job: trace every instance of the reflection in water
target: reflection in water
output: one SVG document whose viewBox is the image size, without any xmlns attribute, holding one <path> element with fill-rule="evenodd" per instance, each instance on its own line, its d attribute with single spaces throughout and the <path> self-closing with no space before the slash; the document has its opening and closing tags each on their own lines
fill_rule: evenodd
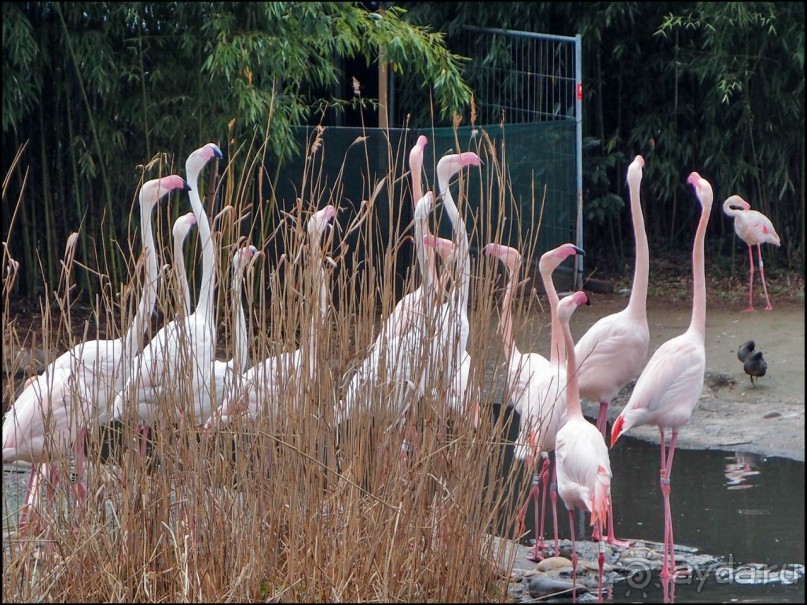
<svg viewBox="0 0 807 605">
<path fill-rule="evenodd" d="M 726 463 L 725 476 L 727 480 L 727 489 L 732 490 L 747 489 L 755 486 L 755 482 L 746 482 L 749 477 L 753 477 L 759 475 L 760 471 L 752 470 L 765 460 L 761 455 L 745 452 L 736 451 L 732 457 L 727 457 L 731 462 Z"/>
<path fill-rule="evenodd" d="M 688 577 L 680 577 L 667 595 L 680 603 L 705 602 L 805 602 L 805 510 L 804 463 L 782 458 L 771 458 L 740 452 L 728 457 L 725 452 L 678 449 L 675 454 L 671 499 L 676 544 L 695 547 L 699 552 L 720 557 L 719 576 L 713 566 L 693 569 Z M 609 451 L 614 476 L 612 486 L 616 533 L 623 538 L 661 542 L 663 538 L 663 501 L 658 478 L 658 445 L 629 437 Z M 665 590 L 656 572 L 612 585 L 611 602 L 662 602 Z M 569 538 L 568 524 L 560 523 L 560 538 Z M 530 480 L 525 474 L 524 480 L 517 485 L 523 490 Z M 532 537 L 532 515 L 527 515 L 528 529 Z M 503 525 L 509 525 L 516 512 L 515 508 Z M 558 517 L 564 518 L 563 504 L 559 503 Z"/>
</svg>

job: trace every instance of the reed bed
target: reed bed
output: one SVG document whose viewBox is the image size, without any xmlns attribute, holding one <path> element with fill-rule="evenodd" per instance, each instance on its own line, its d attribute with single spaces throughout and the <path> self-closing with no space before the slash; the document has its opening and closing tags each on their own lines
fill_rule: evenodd
<svg viewBox="0 0 807 605">
<path fill-rule="evenodd" d="M 218 295 L 219 359 L 232 356 L 233 340 L 227 270 L 233 247 L 242 242 L 242 233 L 262 250 L 282 249 L 281 255 L 264 254 L 249 267 L 243 302 L 248 319 L 251 363 L 297 348 L 314 351 L 316 371 L 283 385 L 276 400 L 264 401 L 258 418 L 238 416 L 231 424 L 205 431 L 191 423 L 155 422 L 143 455 L 135 423 L 124 423 L 115 446 L 94 429 L 87 440 L 86 502 L 75 497 L 76 485 L 66 480 L 44 488 L 40 519 L 23 533 L 15 528 L 19 504 L 4 497 L 3 595 L 5 601 L 430 601 L 489 601 L 506 599 L 509 561 L 497 558 L 490 536 L 513 537 L 515 513 L 529 486 L 523 464 L 509 464 L 507 436 L 512 415 L 493 411 L 507 396 L 497 309 L 504 281 L 495 260 L 479 256 L 472 261 L 469 350 L 473 360 L 469 392 L 480 405 L 482 422 L 474 429 L 470 411 L 459 413 L 446 409 L 445 392 L 436 387 L 414 402 L 401 421 L 389 387 L 369 388 L 362 406 L 344 424 L 336 424 L 335 411 L 346 385 L 396 301 L 395 274 L 408 275 L 402 289 L 409 292 L 419 284 L 419 271 L 398 266 L 400 236 L 381 248 L 382 234 L 407 232 L 407 224 L 380 225 L 375 213 L 373 192 L 386 188 L 394 206 L 412 207 L 405 159 L 409 149 L 389 149 L 396 170 L 377 183 L 365 175 L 339 175 L 367 180 L 368 198 L 356 207 L 341 204 L 339 181 L 330 182 L 317 166 L 321 151 L 314 137 L 296 205 L 281 212 L 255 196 L 268 179 L 261 167 L 262 148 L 248 145 L 232 151 L 227 168 L 208 179 L 212 202 L 234 208 L 218 217 L 215 234 L 221 251 Z M 142 264 L 133 253 L 128 260 L 130 280 L 118 299 L 104 286 L 93 299 L 93 315 L 78 329 L 72 316 L 71 261 L 66 258 L 61 280 L 43 301 L 40 333 L 19 333 L 8 308 L 14 271 L 6 272 L 3 347 L 39 347 L 60 352 L 79 340 L 124 332 L 141 285 Z M 506 201 L 506 167 L 483 136 L 482 199 L 498 190 L 502 199 L 479 209 L 477 239 L 497 242 L 504 219 Z M 330 202 L 338 208 L 336 222 L 319 252 L 308 248 L 305 225 L 312 212 Z M 154 327 L 180 312 L 170 271 L 163 272 Z M 169 218 L 185 198 L 173 197 L 167 208 L 158 209 L 156 236 L 165 263 L 170 257 Z M 165 376 L 173 387 L 163 403 L 170 410 L 187 406 L 187 375 Z M 328 315 L 319 317 L 317 274 L 310 268 L 318 259 L 324 263 L 328 294 Z M 21 384 L 13 363 L 3 387 L 6 409 Z M 453 186 L 461 215 L 469 212 L 463 193 L 469 182 L 460 174 Z M 53 444 L 55 462 L 71 469 L 73 450 Z M 537 299 L 534 292 L 516 302 L 516 322 Z M 521 241 L 522 254 L 530 259 L 536 251 Z M 199 257 L 191 244 L 188 261 Z M 431 219 L 445 221 L 438 209 Z M 3 266 L 14 266 L 6 252 Z"/>
</svg>

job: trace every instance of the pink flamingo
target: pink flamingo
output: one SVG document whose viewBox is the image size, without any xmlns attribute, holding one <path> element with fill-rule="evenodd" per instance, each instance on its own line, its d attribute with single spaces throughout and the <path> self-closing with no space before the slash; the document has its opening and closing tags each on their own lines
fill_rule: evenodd
<svg viewBox="0 0 807 605">
<path fill-rule="evenodd" d="M 248 342 L 246 322 L 241 297 L 244 273 L 258 252 L 254 246 L 246 245 L 237 248 L 232 258 L 231 303 L 233 316 L 232 321 L 234 336 L 234 353 L 232 358 L 226 361 L 214 360 L 214 376 L 216 397 L 218 403 L 235 388 L 236 378 L 246 369 L 248 362 Z M 196 217 L 192 211 L 176 219 L 172 232 L 174 247 L 174 265 L 179 282 L 178 286 L 184 306 L 183 316 L 190 315 L 190 292 L 182 252 L 183 243 L 189 231 L 196 223 Z"/>
<path fill-rule="evenodd" d="M 414 238 L 416 254 L 423 282 L 419 287 L 403 296 L 385 321 L 381 331 L 376 339 L 374 347 L 383 346 L 381 341 L 390 339 L 403 333 L 416 321 L 416 314 L 420 313 L 421 302 L 426 292 L 424 285 L 427 279 L 432 284 L 436 283 L 435 251 L 424 245 L 424 236 L 428 237 L 430 233 L 428 222 L 423 221 L 419 226 L 422 236 Z M 410 152 L 409 161 L 411 181 L 413 210 L 416 210 L 417 202 L 423 197 L 422 182 L 422 170 L 424 150 L 428 142 L 427 138 L 421 134 Z"/>
<path fill-rule="evenodd" d="M 349 418 L 356 406 L 362 404 L 366 407 L 372 400 L 371 390 L 383 384 L 391 389 L 388 400 L 395 415 L 393 426 L 397 425 L 408 410 L 413 396 L 422 393 L 422 380 L 416 378 L 421 375 L 425 334 L 425 323 L 435 304 L 434 287 L 432 282 L 433 272 L 425 271 L 420 289 L 422 293 L 417 299 L 418 306 L 413 310 L 407 330 L 376 341 L 363 361 L 350 378 L 344 396 L 335 408 L 336 423 L 340 424 Z M 414 215 L 415 241 L 423 241 L 423 230 L 433 203 L 433 192 L 427 192 L 417 202 Z"/>
<path fill-rule="evenodd" d="M 195 183 L 189 195 L 198 230 L 202 252 L 202 278 L 197 306 L 192 314 L 166 323 L 144 348 L 136 362 L 136 368 L 122 392 L 117 394 L 113 406 L 112 420 L 119 421 L 126 419 L 129 406 L 141 423 L 147 425 L 164 415 L 162 401 L 166 390 L 176 387 L 175 381 L 165 379 L 172 375 L 186 370 L 180 366 L 188 362 L 192 389 L 190 394 L 184 393 L 175 399 L 184 404 L 166 417 L 170 421 L 182 419 L 188 410 L 191 422 L 200 425 L 212 410 L 215 400 L 213 373 L 216 337 L 215 312 L 216 252 L 209 221 L 198 191 L 199 178 L 204 167 L 213 159 L 224 157 L 216 144 L 209 143 L 189 154 L 186 163 L 186 171 L 189 181 Z"/>
<path fill-rule="evenodd" d="M 460 366 L 459 371 L 451 382 L 447 398 L 449 408 L 461 414 L 466 412 L 469 401 L 473 401 L 473 428 L 478 429 L 480 416 L 480 407 L 479 402 L 482 396 L 481 389 L 475 388 L 469 392 L 469 386 L 471 371 L 471 358 L 469 353 L 465 351 Z M 440 258 L 443 265 L 450 266 L 456 262 L 456 243 L 452 240 L 432 235 L 424 235 L 424 243 L 431 249 L 435 250 Z M 439 277 L 438 291 L 443 292 L 448 291 L 448 283 L 451 276 L 451 270 L 444 270 Z"/>
<path fill-rule="evenodd" d="M 328 297 L 327 281 L 322 258 L 322 239 L 326 228 L 337 214 L 334 205 L 328 205 L 313 214 L 308 221 L 307 230 L 311 263 L 312 283 L 317 286 L 316 312 L 312 314 L 307 336 L 298 349 L 270 356 L 242 373 L 240 392 L 224 399 L 221 404 L 205 421 L 204 428 L 209 431 L 217 421 L 226 426 L 236 415 L 245 414 L 252 419 L 264 413 L 275 414 L 279 409 L 279 398 L 288 385 L 299 385 L 305 376 L 311 382 L 316 372 L 319 334 L 328 311 Z"/>
<path fill-rule="evenodd" d="M 702 213 L 695 235 L 692 254 L 693 274 L 693 302 L 691 322 L 686 332 L 662 344 L 654 353 L 638 379 L 628 402 L 613 425 L 611 440 L 612 447 L 621 435 L 633 427 L 643 425 L 655 425 L 659 428 L 661 448 L 660 484 L 664 499 L 665 519 L 663 581 L 674 578 L 674 547 L 672 521 L 670 508 L 671 472 L 674 451 L 679 429 L 688 422 L 702 392 L 705 372 L 705 355 L 706 291 L 704 261 L 704 240 L 713 200 L 712 186 L 696 172 L 691 172 L 687 182 L 692 185 L 702 206 Z M 669 446 L 665 451 L 665 431 L 668 427 L 673 431 Z"/>
<path fill-rule="evenodd" d="M 635 242 L 635 266 L 632 290 L 627 307 L 621 311 L 604 317 L 595 322 L 578 341 L 575 347 L 575 355 L 578 362 L 578 378 L 581 395 L 600 404 L 596 427 L 606 436 L 608 405 L 623 387 L 638 377 L 646 361 L 649 345 L 649 333 L 646 310 L 649 264 L 649 252 L 640 199 L 640 189 L 644 159 L 638 154 L 628 168 L 627 173 Z M 609 511 L 607 542 L 618 547 L 630 546 L 630 542 L 618 540 L 615 536 L 613 525 L 613 511 Z"/>
<path fill-rule="evenodd" d="M 88 341 L 77 345 L 58 358 L 40 375 L 30 380 L 4 417 L 2 436 L 4 463 L 23 459 L 33 464 L 24 508 L 20 520 L 22 526 L 27 520 L 27 511 L 36 508 L 40 476 L 48 463 L 55 463 L 61 455 L 75 449 L 77 474 L 81 477 L 83 460 L 83 440 L 76 437 L 85 432 L 88 423 L 96 421 L 106 413 L 105 402 L 114 395 L 116 386 L 122 384 L 144 332 L 156 299 L 156 281 L 159 273 L 151 223 L 152 212 L 161 198 L 175 190 L 189 190 L 188 184 L 179 176 L 172 175 L 143 183 L 139 195 L 141 226 L 142 253 L 146 259 L 146 276 L 137 312 L 125 335 L 120 339 Z M 55 472 L 51 469 L 52 478 L 57 481 Z"/>
<path fill-rule="evenodd" d="M 585 293 L 578 291 L 562 300 L 558 306 L 558 317 L 562 327 L 567 351 L 567 373 L 568 381 L 566 385 L 567 420 L 557 433 L 556 442 L 556 462 L 558 491 L 568 510 L 572 548 L 573 585 L 576 585 L 577 556 L 575 546 L 573 509 L 578 508 L 591 514 L 591 525 L 600 529 L 608 514 L 611 492 L 610 488 L 612 476 L 608 448 L 601 432 L 583 416 L 578 383 L 576 355 L 569 325 L 571 315 L 578 306 L 589 303 Z M 600 541 L 598 560 L 598 601 L 602 602 L 602 587 L 605 552 L 605 543 Z M 574 590 L 573 599 L 577 596 Z"/>
<path fill-rule="evenodd" d="M 761 243 L 770 243 L 776 246 L 780 246 L 780 239 L 770 219 L 758 211 L 750 209 L 750 204 L 738 195 L 731 195 L 723 204 L 723 212 L 734 219 L 734 231 L 747 244 L 749 256 L 749 306 L 743 311 L 748 312 L 754 311 L 753 302 L 753 291 L 754 267 L 752 246 L 757 246 L 760 276 L 766 301 L 765 310 L 773 310 L 767 290 L 761 253 Z"/>
<path fill-rule="evenodd" d="M 564 244 L 544 253 L 539 262 L 539 268 L 550 305 L 551 321 L 551 343 L 549 360 L 537 353 L 521 354 L 515 345 L 512 333 L 512 320 L 510 308 L 516 274 L 522 258 L 517 249 L 493 243 L 486 246 L 482 252 L 500 259 L 507 269 L 510 276 L 502 305 L 502 319 L 503 346 L 508 362 L 508 378 L 512 404 L 521 417 L 518 442 L 513 455 L 518 459 L 527 459 L 527 468 L 534 468 L 539 452 L 543 460 L 542 470 L 534 474 L 532 487 L 524 504 L 517 515 L 518 533 L 522 531 L 524 518 L 530 501 L 534 501 L 536 539 L 533 559 L 539 560 L 543 558 L 545 490 L 539 526 L 538 518 L 540 485 L 549 485 L 550 460 L 547 453 L 554 450 L 556 434 L 566 417 L 565 374 L 566 347 L 557 313 L 558 297 L 552 278 L 553 272 L 565 259 L 574 254 L 584 254 L 583 250 L 571 244 Z M 556 509 L 556 493 L 553 485 L 551 489 L 551 499 L 555 524 L 555 553 L 559 546 Z"/>
<path fill-rule="evenodd" d="M 467 349 L 469 333 L 469 323 L 467 310 L 470 288 L 470 261 L 468 235 L 464 221 L 461 217 L 450 190 L 450 180 L 465 167 L 479 166 L 483 163 L 475 152 L 465 152 L 445 155 L 438 161 L 436 169 L 438 186 L 445 210 L 452 224 L 453 230 L 452 240 L 455 245 L 454 255 L 455 259 L 454 280 L 446 301 L 439 305 L 434 314 L 434 329 L 429 358 L 430 362 L 440 360 L 445 362 L 445 376 L 447 380 L 445 386 L 437 391 L 450 395 L 446 401 L 449 405 L 452 400 L 464 404 L 467 400 L 465 390 L 470 380 L 471 359 Z M 473 417 L 478 418 L 478 410 Z M 467 376 L 463 381 L 463 372 Z M 449 394 L 454 390 L 454 396 Z"/>
</svg>

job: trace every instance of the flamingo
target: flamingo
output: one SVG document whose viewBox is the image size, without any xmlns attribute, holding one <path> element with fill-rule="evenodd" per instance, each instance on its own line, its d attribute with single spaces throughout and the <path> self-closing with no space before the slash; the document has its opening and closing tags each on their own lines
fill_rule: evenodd
<svg viewBox="0 0 807 605">
<path fill-rule="evenodd" d="M 4 417 L 2 436 L 4 463 L 20 460 L 33 463 L 26 496 L 26 505 L 20 520 L 21 525 L 25 523 L 27 510 L 37 508 L 39 479 L 47 464 L 56 461 L 60 454 L 76 449 L 77 475 L 81 476 L 83 445 L 77 436 L 85 431 L 88 423 L 102 418 L 106 411 L 106 404 L 122 382 L 140 343 L 156 299 L 156 281 L 158 277 L 158 264 L 151 223 L 153 210 L 161 199 L 174 190 L 189 190 L 188 183 L 176 174 L 158 179 L 149 180 L 141 186 L 139 197 L 141 224 L 142 253 L 146 260 L 146 276 L 137 311 L 125 335 L 119 339 L 86 341 L 75 346 L 52 362 L 43 373 L 29 381 Z"/>
<path fill-rule="evenodd" d="M 500 259 L 507 269 L 510 276 L 502 307 L 503 344 L 508 363 L 509 389 L 513 406 L 520 415 L 519 439 L 514 452 L 516 458 L 522 460 L 526 458 L 528 467 L 534 467 L 536 453 L 540 452 L 544 460 L 541 471 L 535 473 L 531 490 L 517 517 L 520 529 L 531 499 L 535 501 L 536 538 L 533 558 L 542 559 L 544 516 L 542 511 L 539 532 L 538 513 L 538 500 L 541 483 L 548 485 L 550 461 L 546 454 L 555 449 L 556 434 L 566 417 L 565 371 L 566 347 L 557 313 L 558 297 L 552 278 L 553 272 L 565 259 L 574 254 L 584 254 L 583 250 L 572 244 L 563 244 L 544 253 L 539 262 L 539 268 L 550 305 L 551 321 L 551 347 L 549 360 L 537 353 L 521 354 L 516 347 L 512 334 L 512 321 L 510 307 L 516 273 L 523 259 L 517 249 L 493 243 L 486 246 L 482 252 Z M 559 546 L 556 515 L 556 494 L 554 487 L 550 489 L 555 521 L 555 553 Z"/>
<path fill-rule="evenodd" d="M 452 240 L 455 245 L 454 255 L 455 259 L 454 280 L 447 300 L 438 307 L 434 316 L 435 331 L 431 343 L 430 360 L 442 360 L 445 364 L 445 387 L 437 392 L 448 394 L 446 403 L 467 401 L 465 391 L 470 378 L 462 379 L 463 373 L 469 375 L 471 364 L 470 353 L 466 352 L 469 333 L 469 323 L 467 310 L 470 288 L 470 260 L 468 236 L 464 220 L 460 216 L 450 189 L 450 179 L 464 167 L 481 166 L 482 161 L 474 151 L 444 155 L 438 162 L 436 169 L 438 186 L 445 210 L 452 224 L 453 231 Z M 476 402 L 474 418 L 478 423 L 478 402 Z M 424 241 L 431 240 L 431 236 L 424 236 Z"/>
<path fill-rule="evenodd" d="M 383 384 L 392 390 L 389 400 L 394 411 L 397 424 L 409 408 L 413 396 L 422 393 L 422 382 L 415 377 L 421 374 L 425 335 L 425 322 L 435 303 L 434 298 L 433 271 L 424 271 L 420 295 L 410 300 L 419 306 L 412 309 L 408 329 L 398 334 L 390 333 L 390 337 L 376 342 L 348 382 L 344 396 L 337 405 L 335 411 L 336 422 L 339 426 L 350 417 L 357 405 L 371 401 L 366 390 Z M 415 241 L 423 241 L 423 229 L 433 203 L 434 193 L 428 192 L 417 201 L 414 217 Z"/>
<path fill-rule="evenodd" d="M 214 360 L 214 378 L 217 405 L 221 404 L 223 398 L 230 391 L 236 376 L 241 374 L 246 368 L 248 363 L 248 343 L 246 323 L 241 297 L 241 291 L 244 273 L 247 267 L 257 253 L 257 249 L 250 244 L 237 249 L 232 258 L 231 302 L 233 311 L 234 343 L 234 355 L 229 361 Z M 190 292 L 182 252 L 183 243 L 189 231 L 196 223 L 195 215 L 190 212 L 176 219 L 172 232 L 174 244 L 174 265 L 177 272 L 179 287 L 184 303 L 184 317 L 190 313 Z"/>
<path fill-rule="evenodd" d="M 591 514 L 591 524 L 599 530 L 608 514 L 610 500 L 612 475 L 607 445 L 601 432 L 583 416 L 578 383 L 576 354 L 569 325 L 571 315 L 578 306 L 589 302 L 584 292 L 578 291 L 562 300 L 558 306 L 558 317 L 562 327 L 567 351 L 566 372 L 568 379 L 566 387 L 567 420 L 557 433 L 556 442 L 556 461 L 558 492 L 568 510 L 572 548 L 573 585 L 576 585 L 577 555 L 575 548 L 573 509 L 577 508 Z M 600 540 L 598 559 L 598 601 L 602 603 L 602 588 L 605 553 L 605 544 Z M 576 590 L 573 594 L 573 601 L 576 596 Z"/>
<path fill-rule="evenodd" d="M 458 275 L 455 279 L 451 299 L 435 307 L 434 297 L 436 288 L 432 281 L 434 272 L 424 271 L 420 312 L 413 315 L 415 321 L 407 331 L 387 341 L 383 347 L 373 348 L 350 379 L 344 396 L 335 409 L 336 422 L 340 424 L 349 417 L 357 403 L 371 401 L 366 389 L 381 386 L 392 390 L 385 399 L 390 403 L 396 417 L 388 430 L 400 424 L 415 397 L 424 395 L 428 386 L 432 385 L 432 360 L 445 359 L 445 388 L 436 391 L 455 401 L 465 402 L 465 397 L 460 368 L 468 337 L 467 298 L 470 275 L 467 234 L 448 187 L 451 177 L 463 167 L 482 164 L 479 158 L 474 152 L 445 155 L 438 163 L 437 174 L 442 197 L 454 229 L 455 255 Z M 415 239 L 433 247 L 436 241 L 424 235 L 423 230 L 435 196 L 428 191 L 415 206 Z M 452 343 L 454 326 L 459 328 L 457 339 Z M 452 386 L 456 392 L 451 396 Z"/>
<path fill-rule="evenodd" d="M 247 368 L 249 360 L 247 328 L 243 305 L 241 301 L 243 280 L 246 269 L 259 252 L 254 245 L 246 245 L 239 248 L 235 253 L 232 260 L 231 302 L 232 306 L 234 337 L 234 350 L 233 355 L 228 361 L 214 360 L 214 376 L 216 392 L 216 406 L 221 405 L 225 398 L 234 396 L 234 390 L 238 388 L 236 382 Z"/>
<path fill-rule="evenodd" d="M 723 204 L 723 210 L 726 215 L 734 219 L 734 232 L 747 244 L 749 256 L 749 306 L 743 311 L 748 312 L 754 311 L 753 302 L 753 289 L 754 267 L 752 246 L 757 246 L 760 276 L 766 301 L 765 310 L 773 310 L 767 290 L 761 253 L 761 243 L 770 243 L 778 247 L 781 245 L 780 239 L 770 219 L 759 211 L 750 209 L 750 204 L 738 195 L 731 195 Z"/>
<path fill-rule="evenodd" d="M 474 401 L 473 424 L 474 429 L 479 428 L 481 389 L 477 388 L 471 393 L 468 392 L 471 368 L 471 356 L 466 350 L 462 357 L 459 371 L 451 382 L 447 398 L 449 408 L 461 414 L 466 412 L 468 401 Z M 436 252 L 444 265 L 453 265 L 456 261 L 456 245 L 454 241 L 449 239 L 430 235 L 424 235 L 424 243 Z M 445 270 L 438 278 L 438 292 L 448 291 L 448 283 L 450 276 L 450 271 Z"/>
<path fill-rule="evenodd" d="M 623 387 L 638 377 L 646 360 L 649 347 L 649 334 L 646 305 L 649 265 L 649 252 L 640 199 L 640 190 L 644 160 L 641 155 L 637 155 L 628 167 L 627 174 L 635 242 L 635 266 L 632 290 L 628 304 L 624 310 L 606 316 L 596 321 L 575 345 L 575 355 L 578 362 L 578 381 L 581 395 L 593 401 L 598 401 L 600 406 L 596 426 L 606 436 L 609 404 Z M 626 548 L 631 542 L 616 539 L 613 526 L 613 511 L 609 511 L 607 543 Z"/>
<path fill-rule="evenodd" d="M 422 283 L 418 288 L 402 297 L 385 321 L 381 331 L 376 339 L 374 346 L 379 347 L 383 346 L 383 341 L 403 334 L 416 320 L 415 315 L 420 312 L 421 301 L 425 294 L 424 286 Z M 427 137 L 420 135 L 410 152 L 409 160 L 412 194 L 413 210 L 417 209 L 417 203 L 423 196 L 421 179 L 424 149 L 428 142 Z M 424 222 L 419 226 L 423 236 L 414 238 L 419 268 L 424 282 L 428 277 L 429 283 L 436 283 L 435 251 L 424 245 L 423 237 L 430 234 L 428 223 Z"/>
<path fill-rule="evenodd" d="M 706 290 L 704 260 L 704 240 L 713 200 L 713 192 L 710 183 L 696 172 L 689 174 L 687 182 L 692 185 L 702 207 L 701 216 L 694 238 L 692 257 L 693 273 L 693 301 L 691 322 L 686 332 L 663 343 L 654 353 L 639 377 L 628 402 L 617 418 L 612 428 L 611 443 L 612 448 L 621 435 L 633 427 L 643 425 L 657 425 L 660 434 L 661 454 L 660 482 L 664 500 L 665 527 L 662 577 L 666 591 L 667 582 L 674 577 L 673 529 L 670 506 L 671 472 L 675 445 L 679 429 L 688 422 L 703 390 L 705 367 Z M 672 432 L 669 447 L 665 449 L 665 432 L 669 428 Z"/>
<path fill-rule="evenodd" d="M 298 349 L 266 358 L 241 374 L 242 388 L 240 393 L 224 398 L 220 406 L 206 420 L 204 426 L 205 430 L 211 430 L 217 421 L 223 426 L 229 423 L 236 415 L 244 413 L 251 418 L 257 417 L 268 410 L 272 413 L 277 410 L 278 398 L 288 384 L 301 384 L 305 376 L 311 381 L 315 378 L 319 335 L 321 324 L 327 316 L 328 306 L 328 290 L 322 258 L 322 237 L 326 228 L 337 214 L 334 205 L 328 205 L 313 214 L 308 221 L 307 230 L 311 263 L 312 283 L 318 284 L 316 313 L 312 313 L 308 336 Z M 262 403 L 267 403 L 270 407 L 262 407 Z"/>
<path fill-rule="evenodd" d="M 160 417 L 161 401 L 169 385 L 166 378 L 183 372 L 182 364 L 188 363 L 192 389 L 189 398 L 185 393 L 175 399 L 183 404 L 176 415 L 163 418 L 170 421 L 185 417 L 188 405 L 191 413 L 190 419 L 200 425 L 213 409 L 215 383 L 213 379 L 213 365 L 215 354 L 216 331 L 214 308 L 214 294 L 216 275 L 216 253 L 207 215 L 198 192 L 199 178 L 204 167 L 213 159 L 224 157 L 216 144 L 209 143 L 189 154 L 186 163 L 186 172 L 189 180 L 198 185 L 189 194 L 193 213 L 196 219 L 202 251 L 202 280 L 197 306 L 193 313 L 183 318 L 173 320 L 163 326 L 146 346 L 138 357 L 136 370 L 128 382 L 124 391 L 116 396 L 112 416 L 113 421 L 122 421 L 127 414 L 127 407 L 132 403 L 132 411 L 142 423 L 147 425 Z"/>
</svg>

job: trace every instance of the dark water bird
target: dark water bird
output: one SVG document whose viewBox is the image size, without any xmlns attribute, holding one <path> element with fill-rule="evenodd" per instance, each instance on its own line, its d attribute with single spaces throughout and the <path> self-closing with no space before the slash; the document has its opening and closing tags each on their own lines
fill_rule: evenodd
<svg viewBox="0 0 807 605">
<path fill-rule="evenodd" d="M 752 385 L 756 384 L 754 379 L 764 376 L 767 370 L 767 362 L 764 360 L 762 351 L 756 350 L 754 340 L 749 340 L 739 348 L 737 354 L 739 360 L 743 362 L 744 371 L 750 376 Z"/>
</svg>

